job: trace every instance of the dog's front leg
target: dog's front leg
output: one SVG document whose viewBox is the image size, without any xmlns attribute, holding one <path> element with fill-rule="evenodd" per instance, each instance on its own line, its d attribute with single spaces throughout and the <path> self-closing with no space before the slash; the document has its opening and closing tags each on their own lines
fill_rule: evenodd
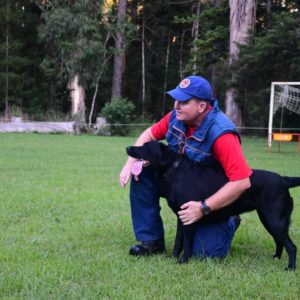
<svg viewBox="0 0 300 300">
<path fill-rule="evenodd" d="M 196 224 L 187 225 L 185 226 L 181 223 L 182 228 L 183 232 L 183 249 L 184 251 L 182 256 L 179 261 L 179 263 L 187 263 L 190 258 L 192 257 L 193 251 L 193 246 L 196 228 Z"/>
<path fill-rule="evenodd" d="M 182 251 L 183 247 L 183 231 L 182 224 L 179 218 L 177 218 L 177 228 L 175 240 L 174 244 L 173 253 L 173 257 L 178 257 Z"/>
</svg>

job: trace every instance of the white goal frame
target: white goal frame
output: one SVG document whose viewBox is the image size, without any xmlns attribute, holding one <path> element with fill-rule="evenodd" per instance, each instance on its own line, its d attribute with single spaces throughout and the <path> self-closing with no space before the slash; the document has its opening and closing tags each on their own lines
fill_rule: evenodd
<svg viewBox="0 0 300 300">
<path fill-rule="evenodd" d="M 271 84 L 270 103 L 269 115 L 268 134 L 268 145 L 269 149 L 271 148 L 272 144 L 272 134 L 273 124 L 274 108 L 274 104 L 275 86 L 278 85 L 289 85 L 300 86 L 300 82 L 272 82 Z"/>
</svg>

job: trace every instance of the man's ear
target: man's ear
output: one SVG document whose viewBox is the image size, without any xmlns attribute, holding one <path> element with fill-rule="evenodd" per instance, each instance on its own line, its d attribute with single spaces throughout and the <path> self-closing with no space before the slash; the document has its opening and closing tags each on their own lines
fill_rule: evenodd
<svg viewBox="0 0 300 300">
<path fill-rule="evenodd" d="M 206 109 L 206 105 L 204 101 L 198 100 L 198 113 L 200 113 L 200 114 L 204 112 Z"/>
</svg>

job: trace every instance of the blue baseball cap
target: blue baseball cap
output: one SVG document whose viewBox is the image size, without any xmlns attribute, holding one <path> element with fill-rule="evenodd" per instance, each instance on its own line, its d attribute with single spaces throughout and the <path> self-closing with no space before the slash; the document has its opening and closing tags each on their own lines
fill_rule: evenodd
<svg viewBox="0 0 300 300">
<path fill-rule="evenodd" d="M 166 93 L 176 100 L 179 101 L 187 101 L 191 99 L 191 98 L 195 98 L 210 101 L 214 101 L 215 99 L 213 96 L 211 87 L 208 81 L 204 78 L 200 76 L 193 76 L 195 75 L 184 78 L 176 88 L 167 92 Z"/>
</svg>

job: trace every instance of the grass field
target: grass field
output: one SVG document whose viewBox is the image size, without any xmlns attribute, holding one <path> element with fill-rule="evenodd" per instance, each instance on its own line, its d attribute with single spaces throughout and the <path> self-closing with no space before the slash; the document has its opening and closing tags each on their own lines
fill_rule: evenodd
<svg viewBox="0 0 300 300">
<path fill-rule="evenodd" d="M 128 187 L 124 189 L 120 188 L 118 182 L 118 174 L 126 158 L 124 147 L 133 143 L 134 138 L 83 136 L 24 134 L 0 134 L 0 277 L 0 299 L 300 299 L 300 264 L 296 272 L 283 271 L 288 262 L 285 251 L 281 260 L 275 262 L 272 258 L 275 247 L 272 239 L 260 224 L 255 212 L 242 215 L 242 223 L 235 237 L 230 254 L 225 260 L 193 260 L 187 265 L 177 265 L 176 260 L 170 257 L 175 233 L 176 218 L 162 199 L 162 215 L 165 223 L 167 255 L 143 258 L 129 257 L 128 252 L 129 246 L 135 243 L 131 223 L 128 195 Z M 244 152 L 251 167 L 272 170 L 284 175 L 300 176 L 300 155 L 296 151 L 295 143 L 284 144 L 280 154 L 275 146 L 272 153 L 268 154 L 265 139 L 245 138 L 243 142 Z M 300 248 L 300 188 L 291 189 L 295 204 L 290 234 L 296 244 Z"/>
</svg>

